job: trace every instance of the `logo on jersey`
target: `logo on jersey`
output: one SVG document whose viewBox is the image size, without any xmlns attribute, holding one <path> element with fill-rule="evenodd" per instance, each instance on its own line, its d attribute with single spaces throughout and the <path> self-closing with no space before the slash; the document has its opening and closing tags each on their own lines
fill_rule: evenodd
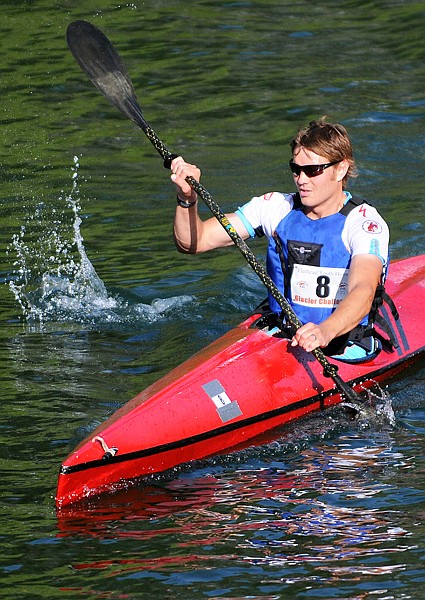
<svg viewBox="0 0 425 600">
<path fill-rule="evenodd" d="M 364 231 L 368 233 L 374 234 L 378 234 L 382 232 L 382 228 L 381 224 L 375 221 L 371 220 L 365 220 L 362 226 Z"/>
</svg>

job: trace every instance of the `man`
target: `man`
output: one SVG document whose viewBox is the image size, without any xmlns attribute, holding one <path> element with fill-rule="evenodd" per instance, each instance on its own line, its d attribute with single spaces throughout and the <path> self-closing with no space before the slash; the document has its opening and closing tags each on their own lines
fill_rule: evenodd
<svg viewBox="0 0 425 600">
<path fill-rule="evenodd" d="M 296 314 L 304 324 L 292 337 L 292 345 L 311 351 L 318 347 L 331 349 L 346 360 L 363 360 L 374 351 L 375 347 L 348 343 L 348 336 L 355 330 L 354 339 L 360 342 L 359 323 L 365 330 L 375 293 L 384 276 L 387 267 L 389 234 L 386 223 L 374 208 L 365 202 L 355 201 L 345 188 L 348 178 L 356 175 L 351 143 L 346 130 L 342 125 L 328 123 L 324 118 L 312 122 L 298 133 L 291 142 L 292 156 L 290 164 L 298 194 L 269 193 L 256 197 L 227 217 L 242 239 L 265 235 L 269 241 L 267 267 L 269 274 L 291 304 Z M 189 175 L 200 181 L 200 169 L 178 157 L 172 163 L 172 179 L 177 189 L 177 204 L 174 226 L 176 246 L 180 252 L 197 253 L 233 244 L 226 232 L 214 217 L 202 222 L 197 211 L 197 196 L 184 179 Z M 270 308 L 277 313 L 281 312 L 275 300 L 270 297 Z"/>
</svg>

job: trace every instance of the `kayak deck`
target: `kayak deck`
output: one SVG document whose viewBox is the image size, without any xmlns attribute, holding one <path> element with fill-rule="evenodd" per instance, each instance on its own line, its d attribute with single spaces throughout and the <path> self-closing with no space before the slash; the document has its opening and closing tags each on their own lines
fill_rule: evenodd
<svg viewBox="0 0 425 600">
<path fill-rule="evenodd" d="M 289 340 L 274 335 L 266 329 L 251 327 L 260 315 L 254 315 L 183 363 L 128 402 L 101 425 L 70 454 L 61 467 L 56 498 L 57 507 L 62 508 L 83 498 L 119 487 L 127 480 L 168 470 L 178 465 L 232 449 L 275 427 L 339 403 L 343 399 L 331 380 L 323 375 L 322 367 L 312 355 L 298 348 L 291 348 Z M 357 390 L 369 387 L 397 373 L 419 358 L 425 349 L 419 325 L 425 315 L 425 262 L 423 256 L 392 263 L 386 287 L 400 314 L 399 323 L 388 315 L 400 346 L 392 352 L 384 348 L 373 360 L 356 364 L 338 363 L 339 375 Z"/>
</svg>

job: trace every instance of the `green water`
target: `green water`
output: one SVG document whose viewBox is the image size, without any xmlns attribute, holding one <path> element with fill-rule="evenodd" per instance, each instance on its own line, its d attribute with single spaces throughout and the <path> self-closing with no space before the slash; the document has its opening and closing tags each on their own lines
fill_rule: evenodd
<svg viewBox="0 0 425 600">
<path fill-rule="evenodd" d="M 181 153 L 202 167 L 204 184 L 224 210 L 231 210 L 254 195 L 271 190 L 292 191 L 288 144 L 297 127 L 325 113 L 348 126 L 361 175 L 349 189 L 371 200 L 390 223 L 392 258 L 424 254 L 423 177 L 425 130 L 425 11 L 423 3 L 410 1 L 241 2 L 148 0 L 135 3 L 19 1 L 1 3 L 0 46 L 2 99 L 1 146 L 1 358 L 1 586 L 3 598 L 239 598 L 422 599 L 424 535 L 423 531 L 424 363 L 389 385 L 398 425 L 385 431 L 355 429 L 340 414 L 326 415 L 285 431 L 273 444 L 183 470 L 170 480 L 153 483 L 71 522 L 57 522 L 53 502 L 59 465 L 78 440 L 112 411 L 178 363 L 240 321 L 263 298 L 264 290 L 235 248 L 189 258 L 175 252 L 172 236 L 174 193 L 159 158 L 140 130 L 106 102 L 77 66 L 65 44 L 66 26 L 74 19 L 88 19 L 109 35 L 129 69 L 146 119 L 173 152 Z M 266 250 L 261 241 L 254 247 L 261 260 Z"/>
</svg>

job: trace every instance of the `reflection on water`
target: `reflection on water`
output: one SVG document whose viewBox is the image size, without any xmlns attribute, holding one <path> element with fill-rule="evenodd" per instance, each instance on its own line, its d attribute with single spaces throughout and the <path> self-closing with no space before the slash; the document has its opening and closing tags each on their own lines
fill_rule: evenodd
<svg viewBox="0 0 425 600">
<path fill-rule="evenodd" d="M 402 453 L 388 450 L 395 441 L 390 433 L 370 437 L 366 449 L 360 435 L 340 435 L 337 443 L 329 442 L 315 449 L 312 435 L 309 446 L 297 455 L 286 452 L 284 461 L 270 454 L 267 463 L 262 460 L 260 452 L 252 465 L 236 467 L 223 464 L 200 473 L 118 494 L 109 509 L 106 504 L 72 517 L 59 519 L 60 535 L 68 537 L 77 534 L 108 540 L 133 539 L 140 542 L 140 551 L 124 557 L 96 558 L 72 564 L 74 569 L 91 573 L 101 570 L 107 577 L 128 579 L 143 578 L 148 582 L 160 573 L 159 585 L 165 589 L 178 578 L 191 580 L 192 569 L 206 568 L 204 584 L 218 576 L 224 586 L 232 570 L 261 583 L 264 568 L 269 569 L 268 586 L 279 585 L 281 590 L 295 590 L 298 585 L 319 584 L 358 582 L 366 575 L 388 584 L 394 573 L 406 570 L 406 564 L 416 552 L 418 540 L 414 528 L 404 525 L 401 508 L 390 509 L 391 495 L 402 493 L 391 483 L 389 471 L 394 468 L 410 471 L 412 464 Z M 145 550 L 154 542 L 159 551 L 152 557 Z M 168 544 L 175 539 L 176 543 L 173 552 L 168 551 Z M 212 556 L 207 549 L 212 547 L 216 549 Z M 406 486 L 403 492 L 413 493 Z M 376 482 L 380 474 L 384 480 Z"/>
</svg>

